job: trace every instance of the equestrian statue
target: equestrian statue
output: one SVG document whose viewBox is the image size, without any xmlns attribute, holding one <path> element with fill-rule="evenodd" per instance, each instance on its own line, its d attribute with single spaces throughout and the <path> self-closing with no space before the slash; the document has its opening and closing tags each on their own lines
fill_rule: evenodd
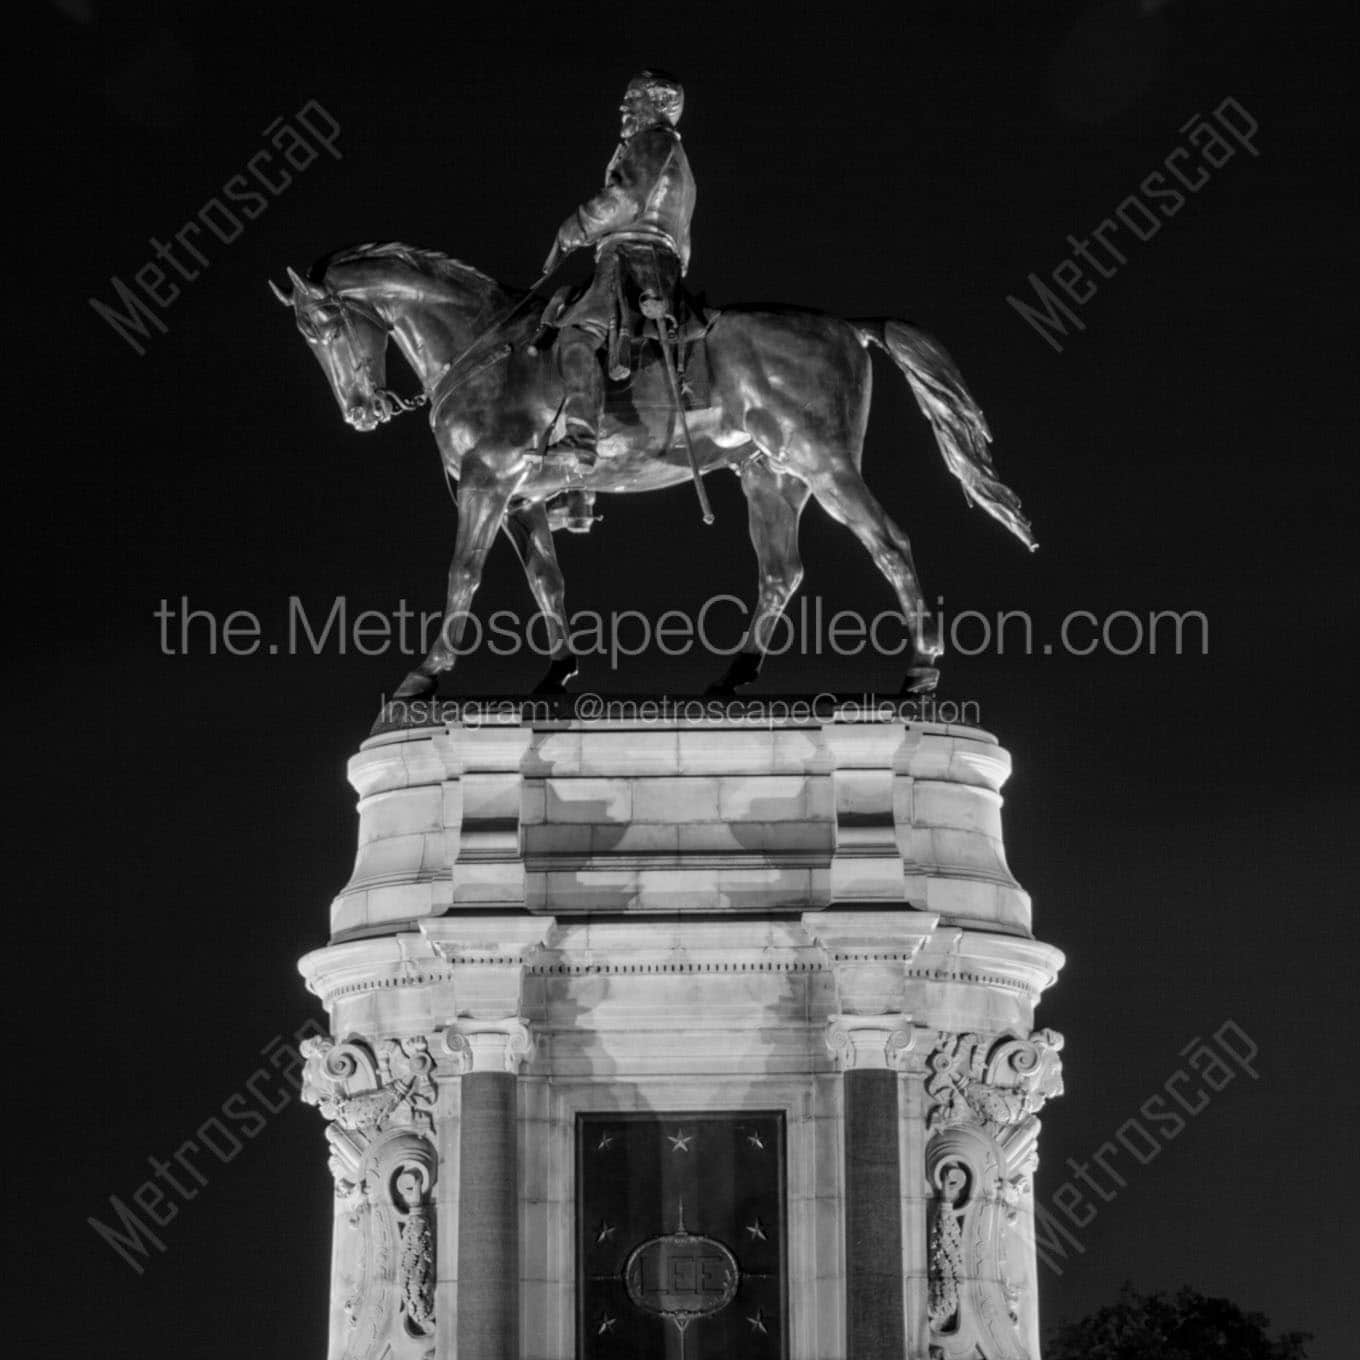
<svg viewBox="0 0 1360 1360">
<path fill-rule="evenodd" d="M 458 527 L 440 636 L 394 693 L 395 700 L 428 696 L 453 665 L 490 547 L 501 530 L 512 540 L 548 630 L 551 664 L 535 693 L 559 693 L 576 672 L 554 532 L 590 530 L 597 495 L 653 492 L 692 478 L 705 523 L 713 519 L 702 478 L 722 468 L 736 473 L 746 497 L 760 593 L 743 646 L 709 692 L 728 695 L 757 678 L 775 628 L 802 579 L 797 529 L 809 497 L 860 540 L 895 593 L 913 642 L 902 691 L 927 692 L 938 683 L 939 630 L 915 571 L 909 541 L 864 483 L 859 470 L 871 396 L 870 346 L 884 350 L 902 371 L 967 499 L 990 513 L 1031 549 L 1036 545 L 1017 496 L 995 475 L 987 423 L 947 352 L 923 330 L 896 319 L 848 320 L 783 305 L 741 305 L 710 311 L 685 291 L 696 184 L 677 127 L 685 101 L 680 83 L 660 71 L 644 71 L 628 84 L 621 107 L 621 137 L 600 190 L 562 221 L 538 283 L 528 290 L 510 288 L 448 255 L 395 242 L 359 245 L 325 256 L 303 277 L 289 267 L 290 291 L 272 284 L 325 373 L 346 423 L 369 432 L 401 412 L 425 406 L 444 470 L 457 491 Z M 559 289 L 546 301 L 541 291 L 566 254 L 588 247 L 596 254 L 594 274 L 585 290 Z M 386 351 L 391 339 L 414 372 L 422 392 L 408 399 L 387 388 Z"/>
</svg>

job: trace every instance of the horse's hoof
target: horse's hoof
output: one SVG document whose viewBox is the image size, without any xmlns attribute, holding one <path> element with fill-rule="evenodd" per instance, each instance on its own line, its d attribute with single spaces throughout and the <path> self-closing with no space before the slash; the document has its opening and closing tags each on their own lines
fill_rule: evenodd
<svg viewBox="0 0 1360 1360">
<path fill-rule="evenodd" d="M 531 692 L 531 697 L 551 697 L 563 695 L 566 691 L 566 684 L 579 674 L 579 668 L 576 657 L 569 655 L 552 661 L 547 671 Z"/>
<path fill-rule="evenodd" d="M 437 690 L 437 678 L 418 670 L 409 673 L 398 687 L 391 697 L 396 700 L 403 700 L 427 697 Z"/>
<path fill-rule="evenodd" d="M 935 665 L 913 665 L 908 670 L 900 692 L 904 695 L 924 694 L 933 692 L 938 685 L 940 677 L 939 669 Z"/>
<path fill-rule="evenodd" d="M 759 653 L 739 652 L 733 659 L 727 670 L 721 678 L 704 691 L 704 697 L 730 698 L 735 696 L 737 690 L 755 681 L 759 676 L 763 658 Z"/>
</svg>

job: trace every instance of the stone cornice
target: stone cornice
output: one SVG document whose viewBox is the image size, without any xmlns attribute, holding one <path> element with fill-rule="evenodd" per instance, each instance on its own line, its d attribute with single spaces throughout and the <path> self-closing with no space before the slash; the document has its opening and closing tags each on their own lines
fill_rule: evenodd
<svg viewBox="0 0 1360 1360">
<path fill-rule="evenodd" d="M 1065 962 L 1065 954 L 1056 947 L 1031 938 L 950 926 L 938 927 L 913 961 L 912 975 L 939 980 L 967 981 L 990 986 L 1005 986 L 1024 991 L 1036 999 L 1055 981 Z"/>
<path fill-rule="evenodd" d="M 310 990 L 329 1008 L 340 999 L 397 988 L 455 986 L 458 978 L 500 970 L 507 986 L 522 975 L 547 976 L 830 972 L 835 975 L 845 1012 L 877 1013 L 906 1007 L 900 992 L 911 983 L 951 982 L 1004 990 L 1032 1002 L 1054 981 L 1065 960 L 1061 950 L 1029 938 L 938 925 L 938 916 L 895 908 L 887 911 L 830 911 L 756 922 L 718 918 L 647 922 L 632 919 L 581 922 L 528 915 L 475 916 L 456 913 L 419 923 L 419 929 L 340 943 L 308 953 L 298 964 Z M 898 996 L 877 1002 L 852 996 L 855 988 L 896 989 Z"/>
<path fill-rule="evenodd" d="M 420 933 L 436 955 L 452 964 L 521 964 L 531 951 L 540 946 L 554 925 L 554 918 L 520 913 L 487 915 L 455 912 L 446 916 L 420 922 Z"/>
<path fill-rule="evenodd" d="M 307 953 L 297 965 L 309 988 L 329 1008 L 337 999 L 388 989 L 452 984 L 461 970 L 511 969 L 518 973 L 527 956 L 553 927 L 552 917 L 457 914 L 418 922 L 418 929 L 342 942 Z"/>
<path fill-rule="evenodd" d="M 338 997 L 388 988 L 433 985 L 450 982 L 452 974 L 446 961 L 440 958 L 421 933 L 406 931 L 331 945 L 308 953 L 299 960 L 298 967 L 309 990 L 329 1008 Z"/>
</svg>

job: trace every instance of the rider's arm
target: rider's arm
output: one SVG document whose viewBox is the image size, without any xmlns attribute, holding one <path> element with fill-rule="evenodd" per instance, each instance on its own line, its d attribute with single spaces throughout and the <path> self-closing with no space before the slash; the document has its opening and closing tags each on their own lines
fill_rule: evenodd
<svg viewBox="0 0 1360 1360">
<path fill-rule="evenodd" d="M 557 241 L 563 252 L 593 243 L 603 236 L 631 225 L 645 208 L 649 194 L 673 152 L 673 141 L 660 129 L 651 129 L 633 137 L 611 165 L 604 188 L 567 218 L 559 229 Z"/>
</svg>

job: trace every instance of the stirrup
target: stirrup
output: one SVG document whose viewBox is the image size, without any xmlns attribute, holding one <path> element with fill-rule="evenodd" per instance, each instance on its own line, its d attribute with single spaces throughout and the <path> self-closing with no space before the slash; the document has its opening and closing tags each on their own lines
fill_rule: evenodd
<svg viewBox="0 0 1360 1360">
<path fill-rule="evenodd" d="M 564 429 L 562 437 L 551 445 L 554 450 L 572 451 L 589 456 L 592 460 L 598 456 L 599 428 L 599 418 L 593 420 L 568 407 L 563 414 Z"/>
<path fill-rule="evenodd" d="M 581 431 L 575 433 L 569 432 L 560 440 L 549 446 L 548 453 L 572 455 L 584 467 L 593 467 L 599 458 L 598 437 L 592 432 Z"/>
<path fill-rule="evenodd" d="M 546 507 L 550 531 L 565 530 L 574 533 L 587 533 L 595 521 L 604 517 L 596 514 L 594 508 L 596 496 L 594 492 L 579 487 L 559 493 L 549 500 Z"/>
</svg>

